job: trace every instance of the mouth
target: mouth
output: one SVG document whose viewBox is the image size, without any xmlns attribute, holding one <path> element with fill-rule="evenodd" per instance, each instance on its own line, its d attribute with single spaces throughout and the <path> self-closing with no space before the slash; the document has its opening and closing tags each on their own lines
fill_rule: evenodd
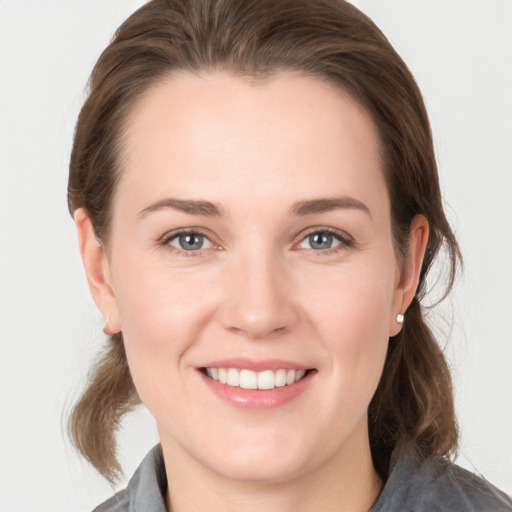
<svg viewBox="0 0 512 512">
<path fill-rule="evenodd" d="M 277 359 L 258 360 L 245 358 L 231 358 L 226 360 L 205 363 L 197 368 L 198 372 L 208 389 L 224 401 L 237 408 L 256 411 L 262 411 L 274 409 L 296 400 L 312 386 L 315 380 L 316 368 L 309 368 L 297 362 Z"/>
<path fill-rule="evenodd" d="M 257 371 L 228 367 L 204 367 L 199 370 L 208 378 L 230 387 L 251 390 L 271 390 L 277 388 L 282 388 L 297 383 L 315 370 L 312 369 L 285 369 L 283 368 L 274 370 L 268 369 L 261 371 Z"/>
</svg>

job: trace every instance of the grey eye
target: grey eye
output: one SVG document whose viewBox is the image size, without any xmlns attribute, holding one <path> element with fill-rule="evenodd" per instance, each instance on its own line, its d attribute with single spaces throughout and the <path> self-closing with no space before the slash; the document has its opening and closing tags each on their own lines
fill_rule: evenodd
<svg viewBox="0 0 512 512">
<path fill-rule="evenodd" d="M 331 248 L 333 240 L 333 235 L 326 233 L 316 233 L 309 236 L 309 241 L 311 248 L 319 250 Z"/>
<path fill-rule="evenodd" d="M 343 242 L 336 236 L 328 232 L 319 232 L 314 232 L 307 236 L 301 241 L 300 246 L 301 248 L 317 250 L 325 250 L 330 249 L 339 245 Z"/>
<path fill-rule="evenodd" d="M 212 247 L 212 243 L 204 236 L 198 233 L 187 233 L 178 235 L 169 241 L 169 245 L 185 251 L 196 251 Z"/>
</svg>

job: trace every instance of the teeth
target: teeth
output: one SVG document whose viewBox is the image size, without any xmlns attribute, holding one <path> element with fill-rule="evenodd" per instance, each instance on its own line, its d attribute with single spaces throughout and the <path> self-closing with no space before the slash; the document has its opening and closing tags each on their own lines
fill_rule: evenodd
<svg viewBox="0 0 512 512">
<path fill-rule="evenodd" d="M 282 387 L 286 385 L 287 381 L 286 377 L 287 375 L 287 371 L 283 369 L 278 369 L 275 375 L 275 386 L 278 387 Z"/>
<path fill-rule="evenodd" d="M 240 370 L 235 368 L 206 368 L 206 373 L 209 377 L 222 383 L 234 387 L 239 387 L 245 389 L 253 389 L 268 390 L 292 384 L 302 379 L 306 375 L 306 370 L 294 370 L 278 369 L 277 371 L 267 370 L 259 372 L 255 372 L 251 370 L 245 369 Z"/>
<path fill-rule="evenodd" d="M 274 372 L 270 370 L 266 370 L 268 371 L 259 372 L 257 376 L 258 382 L 258 389 L 263 390 L 267 390 L 275 388 L 275 379 Z"/>
<path fill-rule="evenodd" d="M 239 372 L 235 369 L 231 368 L 227 370 L 227 382 L 226 382 L 229 386 L 238 387 L 239 385 Z"/>
<path fill-rule="evenodd" d="M 244 389 L 258 389 L 258 377 L 256 372 L 249 370 L 245 369 L 240 371 L 239 386 Z"/>
</svg>

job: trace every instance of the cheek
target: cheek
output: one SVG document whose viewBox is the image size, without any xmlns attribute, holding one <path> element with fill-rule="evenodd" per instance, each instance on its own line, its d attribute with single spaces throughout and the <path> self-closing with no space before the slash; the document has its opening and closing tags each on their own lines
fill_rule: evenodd
<svg viewBox="0 0 512 512">
<path fill-rule="evenodd" d="M 184 355 L 197 338 L 212 309 L 208 294 L 204 293 L 205 283 L 186 274 L 172 272 L 162 267 L 150 267 L 142 261 L 132 261 L 125 259 L 116 269 L 115 277 L 116 287 L 116 297 L 127 356 L 134 381 L 142 399 L 148 385 L 157 387 L 159 382 L 169 382 L 183 369 Z"/>
<path fill-rule="evenodd" d="M 121 318 L 121 322 L 123 333 L 129 333 L 146 344 L 157 343 L 163 338 L 169 339 L 173 332 L 178 332 L 182 329 L 190 328 L 190 324 L 204 306 L 206 296 L 204 292 L 206 284 L 190 269 L 178 271 L 165 264 L 164 258 L 149 257 L 143 253 L 127 257 L 122 260 L 118 259 L 118 264 L 113 271 L 113 275 L 116 286 L 116 300 Z"/>
<path fill-rule="evenodd" d="M 380 379 L 387 351 L 389 336 L 389 324 L 393 301 L 394 281 L 394 273 L 388 265 L 376 264 L 339 275 L 337 279 L 333 280 L 325 299 L 314 312 L 317 318 L 315 322 L 321 332 L 324 348 L 331 357 L 332 373 L 340 388 L 349 391 L 344 398 L 352 403 L 356 407 L 362 404 L 368 405 Z"/>
</svg>

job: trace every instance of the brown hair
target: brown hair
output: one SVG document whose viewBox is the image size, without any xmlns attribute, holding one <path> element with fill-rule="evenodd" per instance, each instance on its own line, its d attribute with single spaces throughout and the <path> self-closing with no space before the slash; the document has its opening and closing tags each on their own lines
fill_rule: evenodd
<svg viewBox="0 0 512 512">
<path fill-rule="evenodd" d="M 97 237 L 105 242 L 108 238 L 112 197 L 121 168 L 122 135 L 126 121 L 135 102 L 153 84 L 175 71 L 205 72 L 222 69 L 241 76 L 257 79 L 268 77 L 280 71 L 297 71 L 335 85 L 358 101 L 368 112 L 377 126 L 380 137 L 384 172 L 390 197 L 394 244 L 400 261 L 405 257 L 411 220 L 418 213 L 428 218 L 431 230 L 419 288 L 400 333 L 391 340 L 382 378 L 369 409 L 370 441 L 377 469 L 385 477 L 392 450 L 396 454 L 411 445 L 421 457 L 450 456 L 458 443 L 450 374 L 443 354 L 423 318 L 421 301 L 425 293 L 425 276 L 443 244 L 450 260 L 447 292 L 452 287 L 460 255 L 456 240 L 444 215 L 429 122 L 420 92 L 409 70 L 381 32 L 370 19 L 344 0 L 152 0 L 125 21 L 99 59 L 92 73 L 89 96 L 78 118 L 70 164 L 68 196 L 70 212 L 84 206 L 92 222 Z M 122 338 L 120 334 L 111 338 L 108 350 L 91 371 L 87 388 L 73 410 L 69 425 L 71 438 L 78 450 L 107 478 L 112 482 L 120 471 L 116 456 L 115 436 L 120 420 L 138 401 L 125 356 Z"/>
</svg>

